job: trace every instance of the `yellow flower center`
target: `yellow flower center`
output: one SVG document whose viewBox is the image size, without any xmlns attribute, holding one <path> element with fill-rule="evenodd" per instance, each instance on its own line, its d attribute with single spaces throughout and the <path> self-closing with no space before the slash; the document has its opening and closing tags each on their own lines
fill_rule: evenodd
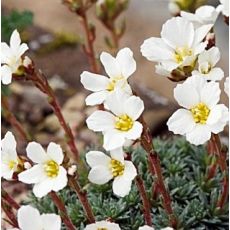
<svg viewBox="0 0 230 230">
<path fill-rule="evenodd" d="M 107 90 L 109 91 L 113 91 L 114 90 L 117 83 L 119 81 L 124 79 L 124 77 L 120 76 L 112 78 L 111 79 L 108 85 L 107 86 Z"/>
<path fill-rule="evenodd" d="M 51 160 L 49 161 L 44 165 L 44 169 L 46 174 L 48 177 L 53 177 L 51 178 L 57 177 L 59 170 L 59 166 L 55 161 Z"/>
<path fill-rule="evenodd" d="M 186 46 L 182 47 L 176 48 L 174 55 L 174 57 L 177 63 L 179 63 L 183 62 L 184 58 L 188 56 L 191 56 L 192 54 L 192 49 L 188 48 L 189 47 Z"/>
<path fill-rule="evenodd" d="M 198 104 L 189 110 L 193 113 L 192 114 L 194 119 L 196 123 L 205 124 L 206 124 L 206 122 L 208 118 L 210 111 L 210 110 L 204 103 L 200 103 Z"/>
<path fill-rule="evenodd" d="M 121 131 L 126 131 L 130 130 L 133 126 L 134 122 L 133 121 L 128 115 L 124 114 L 125 115 L 122 115 L 118 117 L 116 117 L 115 128 Z"/>
<path fill-rule="evenodd" d="M 14 168 L 17 163 L 16 161 L 12 160 L 11 159 L 8 163 L 8 166 L 10 170 L 14 169 Z"/>
<path fill-rule="evenodd" d="M 120 161 L 113 159 L 112 158 L 110 162 L 110 166 L 113 176 L 114 177 L 115 177 L 123 175 L 124 171 L 124 163 L 123 165 Z"/>
</svg>

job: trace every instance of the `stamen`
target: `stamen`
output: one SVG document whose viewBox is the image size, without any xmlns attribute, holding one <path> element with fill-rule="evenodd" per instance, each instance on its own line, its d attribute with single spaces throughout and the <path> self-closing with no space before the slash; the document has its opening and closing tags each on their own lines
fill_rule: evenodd
<svg viewBox="0 0 230 230">
<path fill-rule="evenodd" d="M 189 110 L 191 111 L 195 122 L 198 123 L 202 124 L 206 124 L 206 122 L 210 113 L 210 109 L 203 103 L 202 102 L 198 104 Z"/>
<path fill-rule="evenodd" d="M 124 115 L 119 116 L 121 117 L 116 117 L 116 119 L 115 128 L 121 131 L 126 131 L 130 130 L 133 126 L 134 122 L 133 121 L 128 115 L 124 114 Z"/>
<path fill-rule="evenodd" d="M 124 163 L 123 165 L 120 161 L 113 159 L 112 158 L 110 162 L 110 166 L 113 176 L 114 177 L 115 177 L 123 175 L 124 171 Z"/>
<path fill-rule="evenodd" d="M 46 174 L 48 177 L 53 177 L 51 178 L 57 177 L 59 170 L 59 166 L 55 161 L 51 160 L 49 161 L 44 165 L 44 169 Z"/>
</svg>

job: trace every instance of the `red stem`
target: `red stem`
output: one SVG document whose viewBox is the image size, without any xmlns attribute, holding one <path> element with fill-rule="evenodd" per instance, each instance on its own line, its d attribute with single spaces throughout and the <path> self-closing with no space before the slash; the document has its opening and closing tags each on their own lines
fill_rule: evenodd
<svg viewBox="0 0 230 230">
<path fill-rule="evenodd" d="M 163 200 L 163 204 L 165 209 L 169 216 L 171 227 L 176 228 L 177 222 L 176 218 L 173 212 L 171 204 L 171 199 L 169 193 L 165 187 L 162 173 L 159 158 L 157 154 L 154 150 L 152 142 L 152 137 L 150 131 L 143 118 L 141 116 L 140 120 L 143 126 L 143 131 L 141 139 L 141 144 L 145 150 L 148 154 L 148 158 L 150 162 L 149 167 L 150 165 L 150 170 L 151 174 L 157 177 L 157 183 L 159 187 L 159 190 L 162 196 Z"/>
<path fill-rule="evenodd" d="M 18 228 L 18 223 L 16 218 L 12 210 L 11 206 L 10 206 L 3 201 L 3 199 L 1 199 L 1 207 L 3 211 L 4 211 L 6 215 L 9 219 L 10 220 L 9 222 L 14 228 Z"/>
<path fill-rule="evenodd" d="M 8 102 L 7 97 L 3 96 L 2 97 L 2 101 L 1 99 L 3 111 L 3 115 L 7 121 L 11 124 L 11 126 L 15 128 L 18 132 L 23 140 L 25 141 L 30 138 L 26 133 L 20 122 L 19 122 L 12 112 L 10 111 Z"/>
<path fill-rule="evenodd" d="M 145 220 L 145 222 L 148 226 L 152 226 L 152 221 L 150 209 L 150 203 L 148 198 L 147 195 L 145 188 L 144 183 L 141 177 L 139 176 L 141 175 L 137 175 L 135 179 L 136 184 L 140 194 L 142 200 L 143 206 L 143 212 Z"/>
<path fill-rule="evenodd" d="M 81 22 L 85 32 L 86 37 L 87 45 L 84 46 L 84 50 L 88 58 L 90 66 L 91 66 L 91 71 L 95 73 L 99 73 L 99 69 L 98 66 L 94 49 L 93 43 L 95 39 L 94 35 L 90 29 L 89 26 L 87 16 L 85 11 L 83 10 L 80 15 Z"/>
<path fill-rule="evenodd" d="M 94 223 L 95 222 L 95 218 L 92 210 L 87 198 L 87 194 L 86 191 L 83 191 L 77 181 L 74 177 L 70 177 L 68 182 L 69 182 L 70 187 L 75 191 L 82 205 L 87 216 L 87 218 L 90 223 Z"/>
<path fill-rule="evenodd" d="M 53 201 L 55 205 L 56 205 L 60 212 L 60 217 L 61 215 L 62 220 L 66 226 L 67 228 L 67 229 L 71 230 L 75 230 L 76 229 L 71 220 L 68 216 L 67 211 L 63 202 L 58 195 L 54 192 L 50 192 L 49 194 Z"/>
<path fill-rule="evenodd" d="M 21 207 L 20 206 L 6 191 L 2 188 L 4 187 L 1 187 L 1 191 L 2 199 L 6 201 L 10 206 L 17 210 Z"/>
</svg>

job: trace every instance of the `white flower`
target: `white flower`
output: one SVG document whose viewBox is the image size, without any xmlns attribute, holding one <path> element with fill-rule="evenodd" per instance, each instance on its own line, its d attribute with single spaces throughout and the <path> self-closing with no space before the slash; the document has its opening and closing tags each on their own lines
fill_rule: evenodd
<svg viewBox="0 0 230 230">
<path fill-rule="evenodd" d="M 85 228 L 85 230 L 121 230 L 118 224 L 109 222 L 107 221 L 98 221 L 98 222 L 91 224 L 87 225 Z"/>
<path fill-rule="evenodd" d="M 108 182 L 113 178 L 113 192 L 118 196 L 123 197 L 129 194 L 131 187 L 132 181 L 137 174 L 136 168 L 131 161 L 124 161 L 124 154 L 122 148 L 110 151 L 111 158 L 102 152 L 98 151 L 91 151 L 86 154 L 86 160 L 90 167 L 92 168 L 89 173 L 88 178 L 91 182 L 100 185 L 104 184 Z"/>
<path fill-rule="evenodd" d="M 15 138 L 12 133 L 8 131 L 3 139 L 2 138 L 1 145 L 2 152 L 1 159 L 1 176 L 6 179 L 8 180 L 12 179 L 13 175 L 13 174 L 17 169 L 17 167 L 19 163 L 17 154 L 16 149 L 16 142 Z"/>
<path fill-rule="evenodd" d="M 86 121 L 88 128 L 96 132 L 103 132 L 104 138 L 104 143 L 103 147 L 107 150 L 110 150 L 118 148 L 124 145 L 127 140 L 134 140 L 138 139 L 141 135 L 142 131 L 142 124 L 136 120 L 140 117 L 144 109 L 144 103 L 139 97 L 135 96 L 130 96 L 120 91 L 115 91 L 114 93 L 108 96 L 106 102 L 105 101 L 106 107 L 112 112 L 104 111 L 96 111 L 88 117 Z"/>
<path fill-rule="evenodd" d="M 52 142 L 48 145 L 47 154 L 44 150 L 41 145 L 35 142 L 30 142 L 26 149 L 28 157 L 36 164 L 31 168 L 23 172 L 18 175 L 19 180 L 25 183 L 30 184 L 35 184 L 33 188 L 33 193 L 39 198 L 44 196 L 52 191 L 56 192 L 64 188 L 67 184 L 67 173 L 64 167 L 61 165 L 63 161 L 64 156 L 62 150 L 60 146 Z"/>
<path fill-rule="evenodd" d="M 205 5 L 196 9 L 195 14 L 183 11 L 181 11 L 181 17 L 182 17 L 192 22 L 196 28 L 203 25 L 208 24 L 215 24 L 215 22 L 219 14 L 219 10 L 218 12 L 215 7 L 209 5 Z"/>
<path fill-rule="evenodd" d="M 144 57 L 151 61 L 158 62 L 157 71 L 164 75 L 169 76 L 172 71 L 177 68 L 182 69 L 186 66 L 193 69 L 198 55 L 206 48 L 207 42 L 201 42 L 205 37 L 213 25 L 211 24 L 202 26 L 195 30 L 192 23 L 183 18 L 179 17 L 174 17 L 169 20 L 163 25 L 161 33 L 161 38 L 152 37 L 144 41 L 141 47 L 141 52 Z"/>
<path fill-rule="evenodd" d="M 68 169 L 68 175 L 69 175 L 73 176 L 77 170 L 77 165 L 71 165 Z"/>
<path fill-rule="evenodd" d="M 220 0 L 221 5 L 218 6 L 217 9 L 218 10 L 222 12 L 224 16 L 229 17 L 229 0 Z"/>
<path fill-rule="evenodd" d="M 2 51 L 1 58 L 1 64 L 4 64 L 1 68 L 1 79 L 3 84 L 7 84 L 11 83 L 12 78 L 12 74 L 17 73 L 19 68 L 23 63 L 22 57 L 21 57 L 28 48 L 27 44 L 23 43 L 21 45 L 21 41 L 20 36 L 17 30 L 14 30 L 14 31 L 11 36 L 10 41 L 10 46 L 9 46 L 4 42 L 1 43 L 1 53 Z"/>
<path fill-rule="evenodd" d="M 226 106 L 222 104 L 217 104 L 220 98 L 220 94 L 221 92 L 218 83 L 212 81 L 208 83 L 205 79 L 198 76 L 192 76 L 186 80 L 183 84 L 178 84 L 174 90 L 174 96 L 180 106 L 184 107 L 186 109 L 178 109 L 169 119 L 167 123 L 169 130 L 174 132 L 176 134 L 185 135 L 187 140 L 191 143 L 196 145 L 203 144 L 210 139 L 212 133 L 216 134 L 223 131 L 224 127 L 227 123 L 228 119 L 228 110 Z"/>
<path fill-rule="evenodd" d="M 225 93 L 229 96 L 229 78 L 228 76 L 225 80 L 224 85 L 224 89 Z"/>
<path fill-rule="evenodd" d="M 31 206 L 27 205 L 28 206 L 24 206 L 20 207 L 17 214 L 19 229 L 22 230 L 61 230 L 61 219 L 59 215 L 53 214 L 44 214 L 40 215 L 39 211 Z"/>
<path fill-rule="evenodd" d="M 198 75 L 205 78 L 207 80 L 219 81 L 220 80 L 224 77 L 224 73 L 222 69 L 217 67 L 215 67 L 216 63 L 220 60 L 220 52 L 218 48 L 216 47 L 212 47 L 211 49 L 207 50 L 205 50 L 199 55 L 198 60 L 198 70 L 199 71 L 195 70 L 191 73 L 194 75 Z"/>
<path fill-rule="evenodd" d="M 130 95 L 133 93 L 127 81 L 128 77 L 134 73 L 136 69 L 136 63 L 133 57 L 133 52 L 128 48 L 123 48 L 117 54 L 116 58 L 112 57 L 109 53 L 104 52 L 100 55 L 100 59 L 104 67 L 107 74 L 108 74 L 109 78 L 101 75 L 92 73 L 85 71 L 81 74 L 81 82 L 87 90 L 93 91 L 93 93 L 89 95 L 86 99 L 86 105 L 93 105 L 102 104 L 106 100 L 107 96 L 111 94 L 114 90 L 119 89 L 124 91 Z"/>
</svg>

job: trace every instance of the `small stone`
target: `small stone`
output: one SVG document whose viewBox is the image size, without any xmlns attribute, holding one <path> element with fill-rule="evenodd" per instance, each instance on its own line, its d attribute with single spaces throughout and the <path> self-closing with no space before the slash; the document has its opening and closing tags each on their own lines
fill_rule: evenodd
<svg viewBox="0 0 230 230">
<path fill-rule="evenodd" d="M 78 93 L 76 94 L 66 101 L 66 102 L 63 107 L 63 109 L 68 110 L 82 110 L 85 106 L 85 95 L 82 93 Z"/>
</svg>

